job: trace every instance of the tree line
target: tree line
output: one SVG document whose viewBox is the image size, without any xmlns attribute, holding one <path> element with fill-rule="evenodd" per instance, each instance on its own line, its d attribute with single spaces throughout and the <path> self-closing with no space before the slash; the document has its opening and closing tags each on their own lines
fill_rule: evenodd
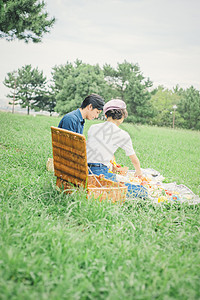
<svg viewBox="0 0 200 300">
<path fill-rule="evenodd" d="M 144 77 L 138 65 L 125 61 L 122 63 L 118 63 L 116 69 L 106 63 L 101 69 L 98 64 L 94 66 L 86 64 L 79 60 L 77 60 L 73 63 L 68 62 L 64 65 L 56 66 L 52 69 L 52 80 L 48 82 L 42 71 L 27 65 L 15 71 L 8 73 L 3 83 L 10 89 L 10 94 L 6 95 L 12 100 L 13 108 L 17 103 L 26 108 L 29 115 L 30 109 L 39 110 L 46 110 L 51 114 L 55 111 L 60 114 L 64 114 L 78 107 L 85 96 L 91 93 L 97 93 L 103 96 L 106 101 L 117 97 L 123 99 L 127 104 L 127 108 L 129 115 L 127 121 L 136 123 L 147 124 L 162 126 L 172 126 L 172 119 L 178 127 L 200 130 L 200 92 L 192 86 L 184 90 L 178 86 L 170 90 L 160 86 L 154 90 L 152 81 L 148 78 Z M 46 5 L 45 1 L 29 0 L 0 0 L 0 37 L 9 40 L 17 39 L 35 43 L 41 42 L 43 35 L 49 32 L 55 23 L 55 17 L 50 18 L 48 13 L 45 9 Z"/>
<path fill-rule="evenodd" d="M 26 65 L 16 71 L 9 72 L 4 81 L 4 85 L 10 89 L 9 97 L 13 106 L 17 104 L 27 108 L 28 115 L 31 109 L 48 111 L 51 115 L 54 111 L 62 115 L 79 107 L 84 98 L 91 93 L 95 93 L 99 94 L 104 98 L 106 102 L 113 98 L 119 98 L 125 101 L 127 105 L 128 115 L 127 122 L 171 127 L 175 120 L 175 126 L 183 128 L 200 130 L 200 92 L 192 86 L 186 89 L 179 87 L 178 85 L 171 90 L 160 86 L 153 88 L 153 83 L 149 78 L 145 78 L 138 64 L 134 64 L 126 61 L 117 64 L 116 69 L 107 63 L 101 67 L 98 64 L 94 65 L 87 64 L 77 59 L 74 63 L 68 62 L 64 65 L 54 66 L 52 69 L 52 77 L 49 82 L 42 72 L 30 65 Z"/>
</svg>

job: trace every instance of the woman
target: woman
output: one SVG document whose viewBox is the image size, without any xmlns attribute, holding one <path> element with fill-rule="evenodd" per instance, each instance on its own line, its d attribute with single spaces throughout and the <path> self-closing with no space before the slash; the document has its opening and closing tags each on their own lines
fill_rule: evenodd
<svg viewBox="0 0 200 300">
<path fill-rule="evenodd" d="M 107 121 L 103 123 L 97 124 L 91 126 L 88 132 L 87 151 L 87 157 L 89 172 L 98 175 L 102 174 L 106 177 L 104 178 L 116 181 L 116 175 L 108 172 L 110 163 L 110 161 L 113 157 L 115 152 L 118 148 L 122 148 L 125 152 L 127 156 L 129 156 L 135 169 L 135 176 L 141 177 L 142 173 L 139 160 L 134 151 L 132 144 L 131 138 L 127 132 L 119 128 L 119 126 L 124 120 L 128 115 L 125 102 L 117 99 L 113 99 L 106 103 L 103 109 L 105 115 L 107 119 Z M 133 196 L 147 197 L 147 193 L 146 189 L 141 186 L 136 186 L 132 184 L 126 183 L 128 187 L 128 192 Z"/>
</svg>

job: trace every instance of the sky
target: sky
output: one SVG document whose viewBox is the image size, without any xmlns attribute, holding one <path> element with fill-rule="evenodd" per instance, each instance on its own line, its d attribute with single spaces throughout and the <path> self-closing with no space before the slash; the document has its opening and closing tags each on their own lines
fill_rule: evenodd
<svg viewBox="0 0 200 300">
<path fill-rule="evenodd" d="M 74 62 L 77 58 L 92 65 L 98 64 L 102 67 L 106 63 L 114 67 L 125 60 L 129 62 L 138 64 L 143 75 L 150 78 L 156 88 L 159 84 L 171 89 L 177 85 L 185 89 L 192 85 L 200 91 L 200 0 L 96 0 L 45 0 L 46 8 L 50 16 L 56 18 L 56 22 L 50 33 L 44 36 L 42 43 L 36 44 L 16 40 L 11 42 L 1 39 L 0 44 L 1 53 L 0 64 L 0 101 L 6 98 L 9 89 L 2 84 L 7 73 L 18 69 L 27 64 L 31 64 L 33 68 L 38 67 L 50 80 L 52 68 L 68 62 Z"/>
</svg>

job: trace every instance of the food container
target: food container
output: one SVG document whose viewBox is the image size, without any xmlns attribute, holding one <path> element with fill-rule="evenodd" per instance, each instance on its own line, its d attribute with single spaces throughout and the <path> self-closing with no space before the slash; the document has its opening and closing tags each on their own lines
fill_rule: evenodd
<svg viewBox="0 0 200 300">
<path fill-rule="evenodd" d="M 64 188 L 65 193 L 71 193 L 73 189 L 81 187 L 86 190 L 88 198 L 92 198 L 98 199 L 101 201 L 107 199 L 111 200 L 113 202 L 120 201 L 125 201 L 126 196 L 127 188 L 123 183 L 118 182 L 114 182 L 110 180 L 105 179 L 103 175 L 96 176 L 92 175 L 88 175 L 87 157 L 86 150 L 86 140 L 83 135 L 66 130 L 55 127 L 51 127 L 52 137 L 53 160 L 54 166 L 54 173 L 57 178 L 56 185 L 60 188 Z"/>
</svg>

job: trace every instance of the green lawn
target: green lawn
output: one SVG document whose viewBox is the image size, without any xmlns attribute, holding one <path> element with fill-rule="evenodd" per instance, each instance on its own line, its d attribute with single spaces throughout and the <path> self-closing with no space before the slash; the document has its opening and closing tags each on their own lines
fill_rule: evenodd
<svg viewBox="0 0 200 300">
<path fill-rule="evenodd" d="M 83 191 L 70 196 L 58 193 L 55 188 L 55 178 L 53 174 L 46 171 L 46 162 L 48 157 L 52 157 L 50 125 L 57 126 L 60 118 L 37 116 L 13 115 L 9 113 L 0 113 L 0 168 L 1 172 L 0 199 L 0 299 L 88 299 L 196 299 L 200 299 L 200 206 L 190 206 L 186 204 L 158 205 L 142 200 L 127 200 L 123 205 L 113 204 L 108 202 L 88 201 Z M 123 124 L 122 128 L 128 131 L 132 137 L 134 148 L 141 162 L 142 168 L 155 168 L 170 182 L 174 181 L 185 184 L 200 196 L 200 133 L 195 131 L 180 130 Z M 121 150 L 116 153 L 117 161 L 132 168 L 129 160 Z M 85 135 L 90 125 L 94 122 L 86 122 Z"/>
</svg>

